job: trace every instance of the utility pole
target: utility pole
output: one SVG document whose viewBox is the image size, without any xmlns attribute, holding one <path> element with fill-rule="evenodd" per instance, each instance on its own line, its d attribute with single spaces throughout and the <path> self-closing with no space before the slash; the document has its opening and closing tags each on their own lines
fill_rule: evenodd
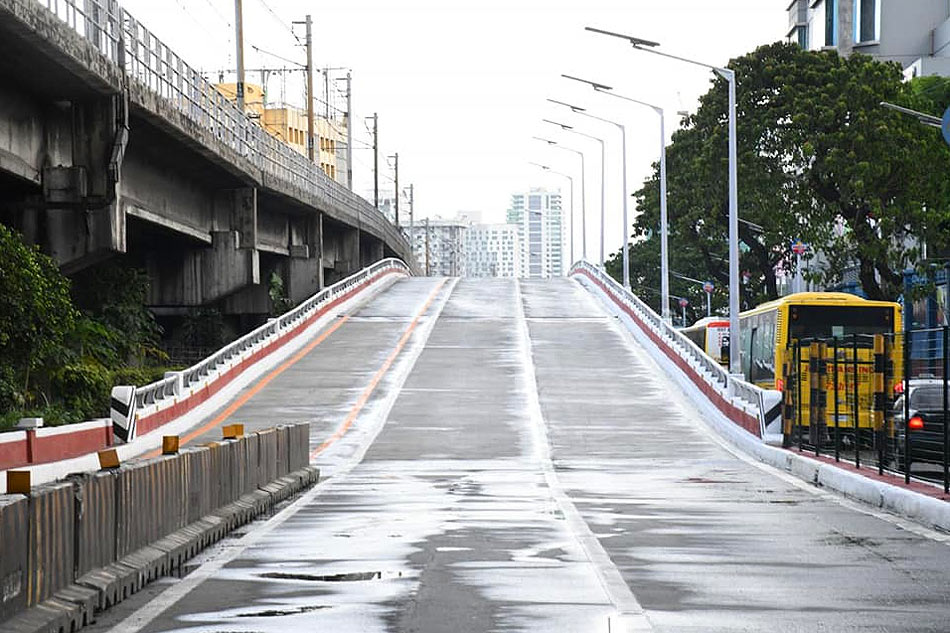
<svg viewBox="0 0 950 633">
<path fill-rule="evenodd" d="M 428 216 L 426 219 L 425 232 L 425 273 L 426 277 L 431 276 L 430 261 L 430 224 Z"/>
<path fill-rule="evenodd" d="M 379 145 L 378 140 L 378 113 L 373 113 L 373 153 L 374 175 L 374 206 L 377 211 L 379 211 L 379 179 L 378 156 Z"/>
<path fill-rule="evenodd" d="M 312 41 L 312 22 L 311 15 L 307 14 L 305 19 L 306 31 L 305 43 L 306 47 L 307 103 L 307 123 L 308 127 L 307 136 L 307 152 L 308 158 L 312 163 L 316 162 L 315 157 L 315 147 L 314 130 L 315 126 L 314 111 L 313 74 Z"/>
<path fill-rule="evenodd" d="M 330 120 L 330 105 L 329 82 L 329 74 L 330 70 L 329 67 L 325 67 L 323 71 L 324 79 L 325 113 L 326 120 Z"/>
<path fill-rule="evenodd" d="M 410 227 L 409 231 L 410 239 L 410 244 L 413 238 L 414 224 L 414 184 L 409 184 L 409 207 Z"/>
<path fill-rule="evenodd" d="M 235 29 L 236 51 L 237 78 L 236 85 L 236 98 L 238 107 L 243 114 L 245 110 L 245 82 L 243 28 L 243 17 L 242 0 L 235 0 Z"/>
<path fill-rule="evenodd" d="M 346 164 L 347 162 L 346 180 L 348 188 L 352 191 L 353 187 L 353 170 L 352 149 L 353 145 L 352 124 L 352 85 L 351 71 L 348 70 L 346 77 L 346 112 L 345 116 L 347 141 L 346 152 Z"/>
<path fill-rule="evenodd" d="M 399 201 L 400 197 L 399 180 L 399 156 L 397 151 L 394 156 L 395 184 L 395 225 L 398 230 L 400 226 L 399 213 Z"/>
</svg>

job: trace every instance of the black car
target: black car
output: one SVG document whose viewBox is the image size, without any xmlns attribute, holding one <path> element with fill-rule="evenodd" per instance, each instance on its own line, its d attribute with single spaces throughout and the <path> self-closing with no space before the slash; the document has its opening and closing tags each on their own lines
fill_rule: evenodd
<svg viewBox="0 0 950 633">
<path fill-rule="evenodd" d="M 900 470 L 904 470 L 906 436 L 910 433 L 909 456 L 909 464 L 944 464 L 944 437 L 945 417 L 943 380 L 919 379 L 910 381 L 909 389 L 910 395 L 909 421 L 905 424 L 904 403 L 904 395 L 899 396 L 894 405 L 894 418 L 896 426 L 896 461 Z"/>
</svg>

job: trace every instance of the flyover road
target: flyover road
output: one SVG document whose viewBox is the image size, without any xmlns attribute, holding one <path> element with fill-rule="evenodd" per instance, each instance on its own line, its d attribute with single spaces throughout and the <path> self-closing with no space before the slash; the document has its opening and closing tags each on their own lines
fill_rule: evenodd
<svg viewBox="0 0 950 633">
<path fill-rule="evenodd" d="M 235 407 L 229 419 L 252 425 L 304 420 L 312 422 L 313 458 L 327 479 L 282 511 L 204 556 L 190 575 L 162 581 L 144 598 L 101 619 L 93 630 L 126 633 L 172 631 L 455 632 L 790 631 L 947 631 L 950 627 L 950 547 L 947 537 L 838 499 L 731 452 L 707 430 L 698 415 L 610 315 L 574 281 L 408 279 L 399 282 L 334 328 L 318 345 Z"/>
</svg>

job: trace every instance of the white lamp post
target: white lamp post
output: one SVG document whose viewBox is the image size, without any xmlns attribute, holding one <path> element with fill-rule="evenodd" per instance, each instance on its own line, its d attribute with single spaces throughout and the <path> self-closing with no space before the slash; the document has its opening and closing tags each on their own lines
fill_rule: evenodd
<svg viewBox="0 0 950 633">
<path fill-rule="evenodd" d="M 606 157 L 605 142 L 602 138 L 576 130 L 572 126 L 546 119 L 542 119 L 545 122 L 559 127 L 564 131 L 585 137 L 599 142 L 601 147 L 602 162 L 601 177 L 601 228 L 600 251 L 600 268 L 604 268 L 605 255 L 604 248 L 605 191 L 605 165 Z M 586 244 L 586 227 L 585 229 L 584 243 Z"/>
<path fill-rule="evenodd" d="M 569 228 L 571 236 L 570 243 L 570 251 L 571 265 L 574 265 L 574 246 L 573 242 L 574 224 L 574 181 L 573 177 L 565 173 L 553 169 L 549 166 L 537 163 L 530 162 L 530 164 L 550 173 L 558 175 L 565 178 L 569 181 L 569 186 L 571 206 L 569 218 Z"/>
<path fill-rule="evenodd" d="M 740 352 L 739 297 L 740 288 L 738 220 L 736 105 L 736 76 L 733 70 L 696 61 L 656 50 L 659 43 L 631 36 L 589 27 L 585 27 L 588 31 L 627 40 L 635 49 L 683 62 L 711 69 L 728 82 L 729 117 L 729 300 L 730 340 L 730 374 L 741 374 Z"/>
<path fill-rule="evenodd" d="M 582 212 L 582 257 L 586 260 L 587 255 L 586 244 L 586 209 L 585 168 L 585 156 L 583 152 L 560 144 L 552 140 L 540 137 L 532 137 L 538 140 L 546 143 L 553 148 L 571 152 L 579 156 L 581 161 L 581 190 Z M 574 239 L 573 216 L 573 198 L 572 200 L 571 235 L 570 241 L 571 259 L 574 260 Z"/>
<path fill-rule="evenodd" d="M 624 125 L 614 121 L 588 113 L 586 109 L 549 98 L 547 101 L 570 108 L 574 113 L 591 118 L 614 125 L 620 130 L 622 142 L 623 198 L 623 246 L 622 259 L 623 273 L 622 278 L 624 287 L 629 291 L 631 289 L 629 273 L 629 241 L 628 208 L 627 170 L 626 129 Z M 603 227 L 602 229 L 602 251 L 603 249 Z M 604 219 L 603 215 L 601 219 L 603 225 Z M 603 259 L 603 252 L 601 258 Z"/>
</svg>

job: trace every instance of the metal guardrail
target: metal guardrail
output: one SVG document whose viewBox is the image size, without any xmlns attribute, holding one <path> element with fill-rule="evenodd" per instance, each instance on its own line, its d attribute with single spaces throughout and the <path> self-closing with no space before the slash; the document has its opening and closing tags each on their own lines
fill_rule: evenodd
<svg viewBox="0 0 950 633">
<path fill-rule="evenodd" d="M 130 14 L 115 0 L 36 0 L 94 46 L 104 57 L 119 66 L 129 79 L 158 97 L 201 128 L 211 131 L 217 140 L 246 159 L 263 172 L 300 189 L 316 193 L 373 221 L 377 219 L 382 227 L 389 223 L 388 219 L 371 204 L 334 180 L 304 156 L 254 122 L 230 100 Z"/>
<path fill-rule="evenodd" d="M 322 290 L 296 307 L 229 344 L 189 368 L 147 385 L 135 389 L 136 410 L 158 404 L 165 400 L 173 399 L 201 388 L 210 380 L 216 379 L 218 369 L 226 367 L 278 339 L 285 333 L 301 324 L 324 305 L 384 271 L 391 270 L 412 274 L 409 268 L 401 259 L 389 258 L 380 261 L 365 269 Z"/>
<path fill-rule="evenodd" d="M 771 421 L 765 419 L 771 408 L 769 404 L 780 399 L 778 392 L 769 392 L 748 382 L 731 376 L 726 369 L 670 324 L 666 322 L 648 305 L 599 268 L 588 262 L 581 260 L 571 268 L 570 275 L 582 270 L 600 281 L 617 302 L 622 304 L 633 310 L 642 321 L 646 323 L 682 358 L 698 369 L 707 374 L 712 383 L 725 396 L 731 396 L 732 401 L 738 400 L 742 407 L 760 420 L 761 434 L 765 437 L 765 428 Z"/>
</svg>

